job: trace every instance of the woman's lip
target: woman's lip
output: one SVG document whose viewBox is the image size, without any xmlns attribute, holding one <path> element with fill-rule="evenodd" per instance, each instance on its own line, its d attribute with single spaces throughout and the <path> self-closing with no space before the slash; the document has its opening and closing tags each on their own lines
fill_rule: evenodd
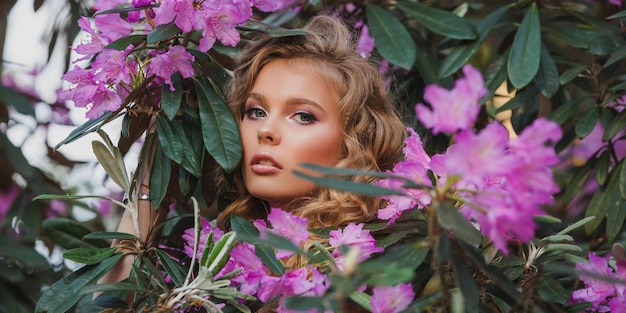
<svg viewBox="0 0 626 313">
<path fill-rule="evenodd" d="M 257 152 L 252 158 L 250 162 L 250 167 L 252 171 L 258 174 L 270 174 L 278 172 L 282 169 L 282 165 L 268 152 Z M 269 164 L 261 164 L 262 160 L 265 163 L 271 163 Z"/>
</svg>

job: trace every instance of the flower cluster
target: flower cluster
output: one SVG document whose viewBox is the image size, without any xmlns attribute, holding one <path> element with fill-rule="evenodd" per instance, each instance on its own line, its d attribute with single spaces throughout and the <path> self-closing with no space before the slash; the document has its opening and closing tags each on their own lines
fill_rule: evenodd
<svg viewBox="0 0 626 313">
<path fill-rule="evenodd" d="M 576 264 L 576 269 L 580 278 L 585 283 L 585 288 L 576 290 L 572 294 L 572 301 L 590 302 L 593 306 L 587 310 L 590 312 L 624 312 L 626 309 L 626 260 L 612 260 L 608 257 L 597 256 L 595 252 L 591 252 L 588 256 L 589 262 L 581 262 Z M 615 266 L 610 266 L 611 262 Z"/>
<path fill-rule="evenodd" d="M 248 242 L 239 242 L 231 251 L 229 260 L 221 271 L 216 276 L 216 280 L 226 273 L 238 273 L 229 280 L 240 291 L 267 303 L 278 300 L 278 312 L 295 312 L 286 306 L 285 299 L 295 296 L 304 297 L 318 297 L 323 295 L 330 289 L 330 282 L 327 275 L 331 269 L 341 273 L 349 266 L 343 251 L 355 251 L 358 255 L 353 261 L 361 262 L 369 258 L 375 253 L 379 253 L 384 250 L 376 245 L 376 241 L 368 230 L 363 229 L 364 224 L 351 223 L 344 228 L 330 231 L 327 248 L 333 257 L 336 266 L 334 268 L 320 264 L 312 264 L 304 262 L 288 262 L 295 257 L 294 251 L 282 249 L 273 249 L 274 256 L 285 268 L 284 273 L 277 273 L 269 268 L 259 256 L 256 245 Z M 256 220 L 253 224 L 259 232 L 261 241 L 275 235 L 288 240 L 295 246 L 303 249 L 306 242 L 312 240 L 307 228 L 308 220 L 279 209 L 273 208 L 266 220 Z M 401 284 L 396 286 L 373 287 L 371 300 L 372 312 L 399 312 L 407 308 L 414 296 L 411 284 Z M 199 246 L 202 246 L 209 237 L 216 242 L 223 236 L 223 232 L 203 219 Z M 183 236 L 185 242 L 185 253 L 191 257 L 193 253 L 194 240 L 193 229 L 188 229 Z M 203 251 L 198 251 L 198 258 Z M 294 266 L 285 264 L 298 263 Z M 314 308 L 311 312 L 317 312 Z"/>
<path fill-rule="evenodd" d="M 507 239 L 515 239 L 527 242 L 533 238 L 535 227 L 533 216 L 545 214 L 540 206 L 552 203 L 552 195 L 559 191 L 552 174 L 550 167 L 558 163 L 559 159 L 551 145 L 561 139 L 562 131 L 556 123 L 540 118 L 523 130 L 517 139 L 509 140 L 508 131 L 496 121 L 478 132 L 472 129 L 480 107 L 480 99 L 486 92 L 480 72 L 467 65 L 462 69 L 466 77 L 457 80 L 454 89 L 448 90 L 433 85 L 426 88 L 424 98 L 430 103 L 431 109 L 419 103 L 416 108 L 417 118 L 434 133 L 444 132 L 451 135 L 454 142 L 445 152 L 431 157 L 424 151 L 419 135 L 411 130 L 404 149 L 405 160 L 397 164 L 389 173 L 408 178 L 421 185 L 434 188 L 429 173 L 434 173 L 436 192 L 431 193 L 429 188 L 409 189 L 403 187 L 404 182 L 392 178 L 379 181 L 379 185 L 389 188 L 404 191 L 406 196 L 385 197 L 390 204 L 378 213 L 378 217 L 393 223 L 403 212 L 415 208 L 422 208 L 430 204 L 433 196 L 441 196 L 460 202 L 459 211 L 469 220 L 477 224 L 483 234 L 490 238 L 496 247 L 504 253 L 508 253 L 506 246 Z"/>
<path fill-rule="evenodd" d="M 95 119 L 108 112 L 117 110 L 125 103 L 159 102 L 152 99 L 159 96 L 161 84 L 167 84 L 173 92 L 172 75 L 178 73 L 183 78 L 188 78 L 194 75 L 192 63 L 195 57 L 188 51 L 193 50 L 205 52 L 212 48 L 217 39 L 226 46 L 234 46 L 241 40 L 236 27 L 245 23 L 253 17 L 253 8 L 267 12 L 283 9 L 293 2 L 289 0 L 251 1 L 227 0 L 201 1 L 187 0 L 131 0 L 99 0 L 93 7 L 97 10 L 93 26 L 87 17 L 82 17 L 77 24 L 88 36 L 73 50 L 81 56 L 74 63 L 86 60 L 93 60 L 89 66 L 82 67 L 77 64 L 62 77 L 69 83 L 69 87 L 58 92 L 59 101 L 73 101 L 75 106 L 88 108 L 86 115 L 88 119 Z M 121 51 L 110 45 L 119 39 L 132 35 L 145 36 L 164 26 L 175 27 L 179 30 L 166 41 L 151 42 L 137 40 L 137 46 L 130 44 Z M 138 86 L 143 86 L 145 92 L 133 99 L 127 99 Z M 122 15 L 118 9 L 124 5 L 132 9 Z M 187 40 L 192 33 L 200 36 L 199 40 Z M 169 43 L 164 45 L 159 42 Z"/>
</svg>

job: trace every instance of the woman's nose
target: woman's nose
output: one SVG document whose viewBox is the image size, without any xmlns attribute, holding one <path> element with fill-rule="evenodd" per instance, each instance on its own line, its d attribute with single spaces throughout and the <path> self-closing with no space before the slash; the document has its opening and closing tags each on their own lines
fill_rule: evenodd
<svg viewBox="0 0 626 313">
<path fill-rule="evenodd" d="M 258 129 L 257 137 L 260 144 L 261 143 L 276 145 L 280 142 L 280 137 L 278 132 L 275 126 L 270 122 L 271 123 L 266 123 Z"/>
</svg>

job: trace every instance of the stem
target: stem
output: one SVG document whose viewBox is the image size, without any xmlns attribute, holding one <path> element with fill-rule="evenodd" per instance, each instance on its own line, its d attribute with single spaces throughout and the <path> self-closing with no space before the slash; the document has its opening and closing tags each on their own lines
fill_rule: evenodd
<svg viewBox="0 0 626 313">
<path fill-rule="evenodd" d="M 200 225 L 199 222 L 199 207 L 197 202 L 193 196 L 191 199 L 193 201 L 194 213 L 194 248 L 192 258 L 186 278 L 184 282 L 183 286 L 187 286 L 191 278 L 195 262 L 199 244 Z"/>
<path fill-rule="evenodd" d="M 128 203 L 127 209 L 131 215 L 133 226 L 135 232 L 135 236 L 141 240 L 141 235 L 138 217 L 138 209 L 137 207 L 138 197 L 136 192 L 133 192 L 132 198 Z"/>
</svg>

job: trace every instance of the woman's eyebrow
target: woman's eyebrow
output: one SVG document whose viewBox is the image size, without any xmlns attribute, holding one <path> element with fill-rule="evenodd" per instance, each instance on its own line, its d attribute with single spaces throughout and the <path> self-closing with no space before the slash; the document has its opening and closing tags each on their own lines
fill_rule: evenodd
<svg viewBox="0 0 626 313">
<path fill-rule="evenodd" d="M 326 111 L 323 106 L 316 102 L 312 100 L 304 98 L 291 98 L 287 103 L 288 106 L 293 106 L 305 104 L 307 105 L 311 105 L 325 112 L 327 112 Z"/>
<path fill-rule="evenodd" d="M 255 92 L 251 92 L 249 96 L 247 96 L 261 102 L 264 102 L 265 98 L 264 96 L 260 94 Z"/>
</svg>

